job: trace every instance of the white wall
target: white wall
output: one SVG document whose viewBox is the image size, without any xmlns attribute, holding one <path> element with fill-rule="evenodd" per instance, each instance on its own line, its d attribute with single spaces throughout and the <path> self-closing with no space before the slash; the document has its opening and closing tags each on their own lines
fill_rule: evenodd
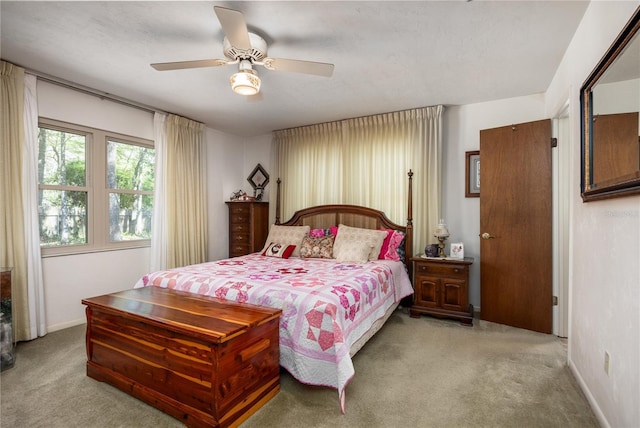
<svg viewBox="0 0 640 428">
<path fill-rule="evenodd" d="M 43 270 L 45 297 L 46 324 L 49 332 L 85 322 L 85 314 L 81 299 L 131 288 L 140 277 L 150 270 L 150 248 L 140 248 L 43 258 Z M 38 87 L 39 116 L 153 140 L 153 113 L 134 108 L 39 80 Z M 247 183 L 244 171 L 244 139 L 207 128 L 207 164 L 209 227 L 209 260 L 224 258 L 228 256 L 228 214 L 224 203 L 232 189 Z"/>
<path fill-rule="evenodd" d="M 571 184 L 570 301 L 570 319 L 568 343 L 568 363 L 590 402 L 601 424 L 606 427 L 640 427 L 640 196 L 635 196 L 583 203 L 579 193 L 580 179 L 580 118 L 579 90 L 583 83 L 640 3 L 636 1 L 620 2 L 591 2 L 580 25 L 546 94 L 546 111 L 552 112 L 571 94 L 571 129 L 573 145 L 571 153 Z M 606 350 L 611 354 L 611 375 L 604 373 L 604 354 Z"/>
<path fill-rule="evenodd" d="M 278 178 L 275 174 L 272 167 L 271 150 L 272 134 L 270 133 L 245 139 L 244 148 L 244 159 L 245 165 L 242 180 L 243 185 L 241 187 L 245 188 L 248 194 L 252 195 L 253 190 L 247 179 L 247 178 L 259 162 L 269 175 L 269 182 L 264 190 L 263 201 L 269 202 L 270 224 L 275 221 L 275 212 L 277 180 Z"/>
<path fill-rule="evenodd" d="M 443 163 L 444 167 L 442 216 L 448 225 L 451 236 L 447 244 L 447 253 L 450 242 L 464 242 L 465 256 L 475 257 L 470 269 L 470 280 L 469 299 L 475 310 L 480 310 L 480 261 L 479 198 L 465 198 L 465 151 L 479 150 L 479 130 L 544 119 L 544 99 L 542 95 L 529 96 L 468 105 L 447 107 L 444 114 L 443 151 Z M 426 238 L 416 237 L 422 245 Z"/>
</svg>

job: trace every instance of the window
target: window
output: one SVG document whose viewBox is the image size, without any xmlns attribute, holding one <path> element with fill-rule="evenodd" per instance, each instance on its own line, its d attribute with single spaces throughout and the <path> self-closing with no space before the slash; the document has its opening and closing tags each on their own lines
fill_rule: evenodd
<svg viewBox="0 0 640 428">
<path fill-rule="evenodd" d="M 39 156 L 38 160 L 40 241 L 43 255 L 67 254 L 144 246 L 150 245 L 153 198 L 155 152 L 151 141 L 45 119 L 41 119 L 39 129 Z"/>
<path fill-rule="evenodd" d="M 125 142 L 108 140 L 107 145 L 107 187 L 109 191 L 109 237 L 111 242 L 141 239 L 149 239 L 151 232 L 151 218 L 153 206 L 154 168 L 154 149 L 147 147 L 135 145 Z"/>
<path fill-rule="evenodd" d="M 38 169 L 39 187 L 38 197 L 39 207 L 39 225 L 41 246 L 55 246 L 81 244 L 87 244 L 87 203 L 88 199 L 86 150 L 87 146 L 87 136 L 81 134 L 52 129 L 40 128 L 38 137 L 39 147 Z"/>
</svg>

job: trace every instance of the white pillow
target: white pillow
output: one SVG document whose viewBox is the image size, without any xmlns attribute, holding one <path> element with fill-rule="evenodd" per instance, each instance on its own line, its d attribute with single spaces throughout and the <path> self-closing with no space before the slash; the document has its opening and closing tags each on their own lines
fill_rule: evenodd
<svg viewBox="0 0 640 428">
<path fill-rule="evenodd" d="M 384 230 L 379 230 L 359 228 L 347 226 L 340 223 L 334 245 L 334 257 L 338 258 L 337 254 L 341 254 L 341 248 L 345 243 L 356 242 L 364 244 L 370 249 L 368 257 L 368 260 L 378 260 L 380 251 L 384 241 L 388 233 Z"/>
<path fill-rule="evenodd" d="M 295 249 L 291 255 L 293 257 L 300 257 L 300 250 L 303 238 L 310 232 L 310 226 L 285 226 L 273 224 L 270 229 L 269 234 L 266 240 L 265 245 L 261 252 L 263 253 L 271 243 L 277 243 L 282 245 L 285 247 L 289 245 L 295 245 Z"/>
<path fill-rule="evenodd" d="M 369 256 L 373 246 L 365 242 L 349 241 L 344 243 L 340 246 L 338 251 L 334 251 L 334 257 L 337 261 L 341 262 L 364 263 L 369 261 Z"/>
</svg>

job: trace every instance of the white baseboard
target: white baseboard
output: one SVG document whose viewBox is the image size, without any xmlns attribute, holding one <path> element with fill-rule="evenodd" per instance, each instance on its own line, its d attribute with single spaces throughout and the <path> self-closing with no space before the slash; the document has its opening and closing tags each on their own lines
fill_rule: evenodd
<svg viewBox="0 0 640 428">
<path fill-rule="evenodd" d="M 578 383 L 582 391 L 585 395 L 599 423 L 602 428 L 611 428 L 611 426 L 603 413 L 598 405 L 597 401 L 596 401 L 578 370 L 572 362 L 573 361 L 569 360 L 568 364 L 571 371 Z"/>
<path fill-rule="evenodd" d="M 86 320 L 85 318 L 81 318 L 79 319 L 73 320 L 49 326 L 47 326 L 47 332 L 53 332 L 71 327 L 78 326 L 76 325 L 86 324 Z"/>
</svg>

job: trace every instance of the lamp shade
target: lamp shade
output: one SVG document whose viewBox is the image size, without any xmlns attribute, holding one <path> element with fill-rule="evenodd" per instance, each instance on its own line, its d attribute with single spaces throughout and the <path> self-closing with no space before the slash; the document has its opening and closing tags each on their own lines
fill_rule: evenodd
<svg viewBox="0 0 640 428">
<path fill-rule="evenodd" d="M 254 95 L 258 93 L 260 89 L 261 81 L 257 74 L 254 70 L 248 69 L 244 69 L 246 70 L 241 70 L 231 76 L 230 81 L 233 91 L 241 95 Z"/>
<path fill-rule="evenodd" d="M 449 232 L 446 223 L 443 222 L 445 221 L 441 219 L 436 228 L 434 234 L 435 237 L 447 237 L 449 236 Z"/>
</svg>

